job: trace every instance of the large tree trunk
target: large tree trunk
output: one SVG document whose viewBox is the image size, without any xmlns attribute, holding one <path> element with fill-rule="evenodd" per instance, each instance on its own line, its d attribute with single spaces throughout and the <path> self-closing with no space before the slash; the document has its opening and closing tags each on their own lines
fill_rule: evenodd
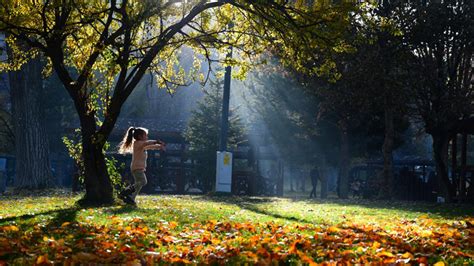
<svg viewBox="0 0 474 266">
<path fill-rule="evenodd" d="M 81 201 L 81 204 L 88 205 L 99 205 L 110 204 L 114 202 L 113 189 L 110 178 L 108 173 L 103 149 L 106 141 L 106 136 L 101 137 L 97 134 L 95 118 L 93 114 L 80 114 L 82 137 L 82 144 L 85 173 L 85 185 L 86 193 Z"/>
<path fill-rule="evenodd" d="M 385 131 L 383 147 L 383 158 L 384 162 L 383 175 L 383 184 L 379 192 L 379 198 L 388 199 L 392 198 L 393 184 L 393 155 L 394 133 L 394 117 L 393 110 L 390 106 L 386 101 L 384 113 L 385 117 Z"/>
<path fill-rule="evenodd" d="M 436 166 L 437 173 L 438 193 L 445 197 L 446 202 L 452 202 L 456 196 L 455 189 L 449 178 L 448 174 L 447 161 L 447 155 L 448 143 L 449 139 L 447 134 L 432 134 L 433 142 L 433 149 Z"/>
<path fill-rule="evenodd" d="M 18 71 L 10 71 L 9 74 L 11 94 L 13 119 L 14 123 L 15 139 L 16 173 L 15 186 L 20 189 L 39 189 L 51 187 L 54 183 L 51 171 L 48 141 L 48 137 L 42 122 L 42 110 L 39 99 L 42 91 L 42 64 L 39 58 L 31 60 L 27 63 Z"/>
<path fill-rule="evenodd" d="M 339 167 L 338 184 L 337 189 L 338 197 L 344 199 L 348 198 L 349 192 L 349 137 L 346 129 L 343 125 L 340 130 L 340 154 Z"/>
</svg>

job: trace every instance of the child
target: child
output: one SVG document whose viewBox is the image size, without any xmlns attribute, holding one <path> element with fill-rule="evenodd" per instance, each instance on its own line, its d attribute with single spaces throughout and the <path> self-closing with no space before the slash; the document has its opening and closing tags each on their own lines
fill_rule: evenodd
<svg viewBox="0 0 474 266">
<path fill-rule="evenodd" d="M 134 185 L 119 195 L 126 203 L 135 205 L 135 199 L 142 187 L 146 185 L 147 181 L 145 173 L 146 169 L 147 154 L 147 150 L 165 150 L 165 143 L 157 140 L 148 140 L 148 131 L 146 128 L 138 127 L 130 127 L 119 145 L 119 153 L 121 154 L 132 153 L 131 172 L 134 178 Z"/>
</svg>

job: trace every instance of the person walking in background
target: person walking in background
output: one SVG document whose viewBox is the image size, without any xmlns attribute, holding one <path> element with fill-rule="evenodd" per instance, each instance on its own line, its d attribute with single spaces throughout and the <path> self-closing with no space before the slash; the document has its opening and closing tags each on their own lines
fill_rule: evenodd
<svg viewBox="0 0 474 266">
<path fill-rule="evenodd" d="M 130 127 L 127 131 L 122 141 L 119 145 L 119 153 L 122 154 L 132 153 L 132 161 L 130 167 L 132 175 L 134 178 L 134 184 L 120 193 L 119 197 L 126 203 L 129 204 L 136 205 L 135 199 L 142 187 L 146 185 L 147 181 L 145 173 L 146 169 L 147 154 L 147 150 L 165 150 L 167 145 L 163 142 L 158 140 L 148 140 L 148 129 L 140 127 Z"/>
<path fill-rule="evenodd" d="M 312 170 L 311 169 L 310 174 L 312 185 L 312 190 L 310 194 L 310 198 L 312 198 L 314 196 L 315 199 L 316 197 L 316 190 L 318 182 L 319 178 L 320 180 L 320 175 L 319 170 L 317 166 L 314 166 Z"/>
</svg>

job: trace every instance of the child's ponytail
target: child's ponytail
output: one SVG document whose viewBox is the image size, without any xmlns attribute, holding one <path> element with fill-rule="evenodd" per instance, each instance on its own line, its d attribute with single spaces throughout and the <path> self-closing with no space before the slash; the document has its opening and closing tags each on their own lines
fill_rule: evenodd
<svg viewBox="0 0 474 266">
<path fill-rule="evenodd" d="M 130 150 L 133 141 L 135 128 L 134 127 L 130 127 L 127 131 L 122 141 L 120 142 L 118 152 L 121 154 L 131 153 L 131 150 Z"/>
</svg>

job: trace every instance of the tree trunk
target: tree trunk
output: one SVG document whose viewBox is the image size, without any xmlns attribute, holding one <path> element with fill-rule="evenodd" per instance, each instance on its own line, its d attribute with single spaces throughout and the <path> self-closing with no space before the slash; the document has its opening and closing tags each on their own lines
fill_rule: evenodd
<svg viewBox="0 0 474 266">
<path fill-rule="evenodd" d="M 320 182 L 321 180 L 320 196 L 322 199 L 326 199 L 327 198 L 328 190 L 328 169 L 326 165 L 327 164 L 324 164 L 320 171 Z"/>
<path fill-rule="evenodd" d="M 283 196 L 284 192 L 284 165 L 282 161 L 280 160 L 278 160 L 278 171 L 277 188 L 277 196 Z"/>
<path fill-rule="evenodd" d="M 108 173 L 103 149 L 105 144 L 106 136 L 99 137 L 96 131 L 96 122 L 93 114 L 79 114 L 81 122 L 82 138 L 82 142 L 85 176 L 84 178 L 86 193 L 80 203 L 84 205 L 101 205 L 112 204 L 114 201 L 112 184 Z"/>
<path fill-rule="evenodd" d="M 383 147 L 383 158 L 384 162 L 383 175 L 383 184 L 379 192 L 379 198 L 385 199 L 389 199 L 392 197 L 393 185 L 393 155 L 394 133 L 394 117 L 393 110 L 390 105 L 386 102 L 384 110 L 385 120 L 385 133 Z"/>
<path fill-rule="evenodd" d="M 349 139 L 347 130 L 343 126 L 340 130 L 341 135 L 340 144 L 340 157 L 339 166 L 338 185 L 337 189 L 338 197 L 344 199 L 348 198 L 349 192 Z"/>
<path fill-rule="evenodd" d="M 432 134 L 433 142 L 433 150 L 437 173 L 438 193 L 445 197 L 446 202 L 452 202 L 455 197 L 455 190 L 450 180 L 448 175 L 447 160 L 448 138 L 448 134 Z"/>
<path fill-rule="evenodd" d="M 452 180 L 456 180 L 461 177 L 461 170 L 460 172 L 457 166 L 457 138 L 458 138 L 457 134 L 454 134 L 452 138 L 451 145 L 451 176 Z"/>
<path fill-rule="evenodd" d="M 9 71 L 12 107 L 12 111 L 14 119 L 16 168 L 16 173 L 15 186 L 20 189 L 39 189 L 51 187 L 54 183 L 51 170 L 49 151 L 48 136 L 42 122 L 42 110 L 39 99 L 42 91 L 42 64 L 40 58 L 34 58 L 27 63 L 18 71 Z"/>
<path fill-rule="evenodd" d="M 455 181 L 454 186 L 458 188 L 460 193 L 459 194 L 459 198 L 460 202 L 464 202 L 466 197 L 466 183 L 467 153 L 467 133 L 463 133 L 462 135 L 461 148 L 461 170 L 459 176 L 459 181 L 457 186 Z M 456 180 L 454 175 L 453 173 L 452 178 L 454 180 Z"/>
</svg>

